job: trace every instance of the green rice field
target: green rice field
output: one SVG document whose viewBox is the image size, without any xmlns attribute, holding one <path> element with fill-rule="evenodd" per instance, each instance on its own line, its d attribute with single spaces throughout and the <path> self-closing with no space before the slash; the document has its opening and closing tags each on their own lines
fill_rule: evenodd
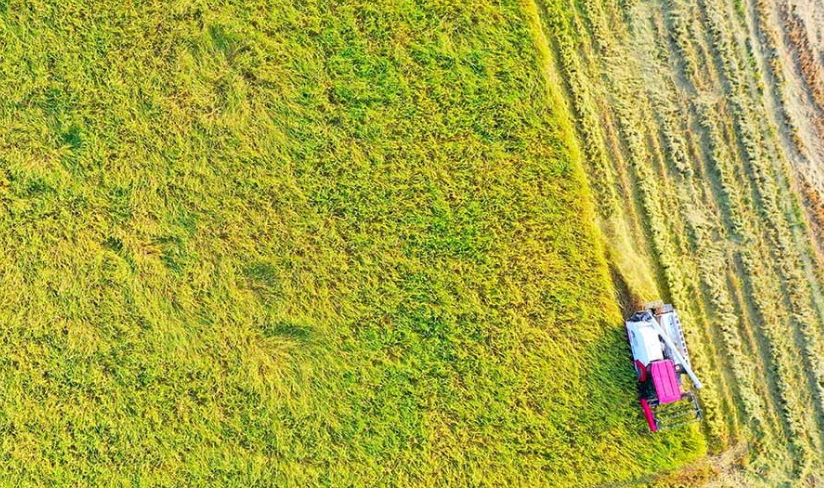
<svg viewBox="0 0 824 488">
<path fill-rule="evenodd" d="M 731 487 L 824 486 L 824 27 L 823 0 L 422 0 L 418 1 L 190 0 L 156 1 L 0 0 L 0 487 Z M 678 306 L 698 376 L 704 423 L 651 435 L 641 414 L 623 319 L 643 303 L 661 298 Z"/>
</svg>

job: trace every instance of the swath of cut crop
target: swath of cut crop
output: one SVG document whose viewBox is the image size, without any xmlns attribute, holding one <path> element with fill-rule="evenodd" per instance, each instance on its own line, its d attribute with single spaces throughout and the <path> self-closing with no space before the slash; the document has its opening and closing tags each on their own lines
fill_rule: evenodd
<svg viewBox="0 0 824 488">
<path fill-rule="evenodd" d="M 782 181 L 776 173 L 776 169 L 767 160 L 770 146 L 766 139 L 774 135 L 770 132 L 761 132 L 758 126 L 753 126 L 757 109 L 744 88 L 745 75 L 740 72 L 740 63 L 733 62 L 735 54 L 721 12 L 712 10 L 714 3 L 707 2 L 707 19 L 717 44 L 725 48 L 719 51 L 728 87 L 732 93 L 734 117 L 742 145 L 748 172 L 753 182 L 753 190 L 756 196 L 756 203 L 762 205 L 768 237 L 775 251 L 771 254 L 780 272 L 781 282 L 784 289 L 795 328 L 798 333 L 798 344 L 805 353 L 805 360 L 810 376 L 809 383 L 816 399 L 819 418 L 824 410 L 824 366 L 820 360 L 822 356 L 820 331 L 816 325 L 817 318 L 810 306 L 811 301 L 810 288 L 802 273 L 804 266 L 798 252 L 806 244 L 795 241 L 789 230 L 783 209 L 782 194 L 778 187 Z M 812 436 L 815 445 L 820 442 L 819 434 Z"/>
</svg>

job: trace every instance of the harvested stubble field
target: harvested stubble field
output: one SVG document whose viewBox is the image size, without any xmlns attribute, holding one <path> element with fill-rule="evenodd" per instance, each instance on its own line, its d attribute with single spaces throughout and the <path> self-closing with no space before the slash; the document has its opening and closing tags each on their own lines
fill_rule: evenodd
<svg viewBox="0 0 824 488">
<path fill-rule="evenodd" d="M 575 118 L 613 277 L 627 288 L 630 303 L 662 296 L 677 304 L 686 318 L 688 338 L 706 386 L 701 396 L 708 417 L 699 430 L 709 452 L 738 454 L 711 457 L 657 479 L 648 477 L 638 483 L 725 486 L 817 486 L 824 481 L 824 298 L 822 291 L 822 197 L 824 193 L 823 54 L 824 3 L 816 1 L 641 0 L 629 2 L 583 0 L 568 2 L 540 0 L 546 37 L 551 39 Z M 639 262 L 651 270 L 652 280 L 639 280 Z"/>
<path fill-rule="evenodd" d="M 698 486 L 774 486 L 821 482 L 824 465 L 824 177 L 823 3 L 818 0 L 581 0 L 336 2 L 191 0 L 164 2 L 0 0 L 0 486 Z M 659 296 L 679 306 L 703 389 L 704 424 L 650 436 L 636 406 L 634 380 L 621 314 Z"/>
</svg>

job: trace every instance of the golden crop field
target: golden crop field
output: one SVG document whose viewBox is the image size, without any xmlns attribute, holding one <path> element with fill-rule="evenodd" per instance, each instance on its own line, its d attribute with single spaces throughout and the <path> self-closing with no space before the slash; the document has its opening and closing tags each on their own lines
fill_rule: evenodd
<svg viewBox="0 0 824 488">
<path fill-rule="evenodd" d="M 0 0 L 0 486 L 247 487 L 737 487 L 824 485 L 824 0 L 395 0 L 176 0 L 170 1 Z M 685 428 L 651 434 L 641 414 L 623 319 L 646 302 L 661 299 L 678 306 L 696 372 L 705 384 L 699 395 L 706 420 Z"/>
</svg>

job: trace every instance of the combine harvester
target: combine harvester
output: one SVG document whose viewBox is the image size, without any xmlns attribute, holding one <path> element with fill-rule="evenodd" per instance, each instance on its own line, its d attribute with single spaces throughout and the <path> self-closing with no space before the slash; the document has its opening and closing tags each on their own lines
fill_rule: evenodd
<svg viewBox="0 0 824 488">
<path fill-rule="evenodd" d="M 697 391 L 703 386 L 692 370 L 681 324 L 677 313 L 672 305 L 657 302 L 647 305 L 644 309 L 633 314 L 626 322 L 626 328 L 639 384 L 640 403 L 650 428 L 654 432 L 700 421 L 702 417 L 696 394 L 682 383 L 682 376 L 686 373 Z"/>
</svg>

